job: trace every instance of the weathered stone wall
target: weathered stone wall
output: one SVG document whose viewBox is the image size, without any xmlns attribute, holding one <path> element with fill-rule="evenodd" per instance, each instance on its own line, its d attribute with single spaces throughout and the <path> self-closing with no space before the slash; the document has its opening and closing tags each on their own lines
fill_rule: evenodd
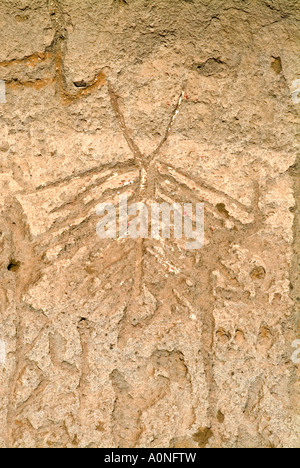
<svg viewBox="0 0 300 468">
<path fill-rule="evenodd" d="M 0 447 L 236 447 L 299 447 L 299 364 L 292 361 L 293 343 L 299 337 L 299 192 L 299 135 L 300 69 L 299 0 L 98 0 L 0 0 L 0 79 L 6 82 L 6 102 L 0 106 Z M 103 201 L 117 200 L 119 193 L 128 193 L 132 200 L 205 201 L 205 246 L 199 251 L 185 251 L 179 241 L 132 240 L 102 241 L 96 235 L 96 206 Z"/>
</svg>

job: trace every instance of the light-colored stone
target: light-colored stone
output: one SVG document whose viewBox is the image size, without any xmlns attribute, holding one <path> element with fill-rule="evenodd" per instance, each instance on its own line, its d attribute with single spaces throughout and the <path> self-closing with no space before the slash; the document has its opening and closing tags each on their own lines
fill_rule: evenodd
<svg viewBox="0 0 300 468">
<path fill-rule="evenodd" d="M 48 0 L 0 0 L 0 80 L 6 81 L 6 103 L 0 104 L 0 344 L 5 343 L 0 352 L 0 446 L 21 448 L 150 447 L 246 448 L 251 447 L 300 447 L 299 364 L 292 359 L 294 342 L 299 338 L 299 160 L 299 116 L 298 85 L 300 78 L 300 8 L 297 0 L 185 0 L 156 0 L 150 3 L 140 0 Z M 121 188 L 138 199 L 141 163 L 159 147 L 155 166 L 143 165 L 148 186 L 172 200 L 204 201 L 206 217 L 205 245 L 201 251 L 185 252 L 178 243 L 147 240 L 100 241 L 96 233 L 96 205 L 105 199 L 116 200 Z"/>
</svg>

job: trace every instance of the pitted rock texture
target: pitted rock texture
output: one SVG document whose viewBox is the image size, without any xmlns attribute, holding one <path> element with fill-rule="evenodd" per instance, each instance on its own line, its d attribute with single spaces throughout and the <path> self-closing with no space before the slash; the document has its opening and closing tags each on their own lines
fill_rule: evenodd
<svg viewBox="0 0 300 468">
<path fill-rule="evenodd" d="M 119 0 L 0 0 L 0 79 L 6 83 L 6 101 L 0 108 L 0 446 L 20 448 L 183 447 L 208 448 L 297 448 L 300 441 L 299 398 L 299 364 L 292 361 L 293 341 L 299 338 L 299 151 L 300 9 L 298 0 Z M 117 201 L 120 194 L 127 194 L 131 201 L 205 202 L 205 246 L 200 250 L 186 252 L 179 240 L 126 239 L 111 241 L 97 238 L 97 204 Z"/>
</svg>

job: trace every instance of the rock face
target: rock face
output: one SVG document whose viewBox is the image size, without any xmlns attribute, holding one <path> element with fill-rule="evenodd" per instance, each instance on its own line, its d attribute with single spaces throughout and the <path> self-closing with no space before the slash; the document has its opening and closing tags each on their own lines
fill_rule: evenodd
<svg viewBox="0 0 300 468">
<path fill-rule="evenodd" d="M 21 448 L 146 447 L 198 447 L 202 448 L 299 447 L 299 362 L 295 339 L 299 339 L 299 206 L 299 142 L 300 65 L 299 0 L 125 0 L 1 0 L 0 73 L 1 84 L 0 119 L 0 446 Z M 122 192 L 135 201 L 205 202 L 205 243 L 202 249 L 186 251 L 178 240 L 130 239 L 100 240 L 96 234 L 98 203 L 117 200 Z"/>
</svg>

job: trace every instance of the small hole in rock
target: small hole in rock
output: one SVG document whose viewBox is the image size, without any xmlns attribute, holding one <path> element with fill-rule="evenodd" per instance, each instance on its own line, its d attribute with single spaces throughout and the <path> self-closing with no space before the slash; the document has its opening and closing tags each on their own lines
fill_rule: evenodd
<svg viewBox="0 0 300 468">
<path fill-rule="evenodd" d="M 224 203 L 220 203 L 216 205 L 216 207 L 220 213 L 221 213 L 227 217 L 229 217 L 229 213 Z"/>
<path fill-rule="evenodd" d="M 85 329 L 89 327 L 89 323 L 87 319 L 88 318 L 83 317 L 79 320 L 78 325 L 78 329 Z"/>
<path fill-rule="evenodd" d="M 255 267 L 250 274 L 252 280 L 263 280 L 266 276 L 266 271 L 264 267 L 260 266 L 256 267 Z"/>
<path fill-rule="evenodd" d="M 12 260 L 8 266 L 7 269 L 9 271 L 14 272 L 18 271 L 21 265 L 22 264 L 18 261 Z"/>
<path fill-rule="evenodd" d="M 204 428 L 199 428 L 198 432 L 193 435 L 193 438 L 200 448 L 206 448 L 207 444 L 208 444 L 210 439 L 213 437 L 213 433 L 211 429 L 208 427 Z"/>
<path fill-rule="evenodd" d="M 76 82 L 73 83 L 75 87 L 80 88 L 85 88 L 87 87 L 87 83 L 83 80 Z"/>
</svg>

